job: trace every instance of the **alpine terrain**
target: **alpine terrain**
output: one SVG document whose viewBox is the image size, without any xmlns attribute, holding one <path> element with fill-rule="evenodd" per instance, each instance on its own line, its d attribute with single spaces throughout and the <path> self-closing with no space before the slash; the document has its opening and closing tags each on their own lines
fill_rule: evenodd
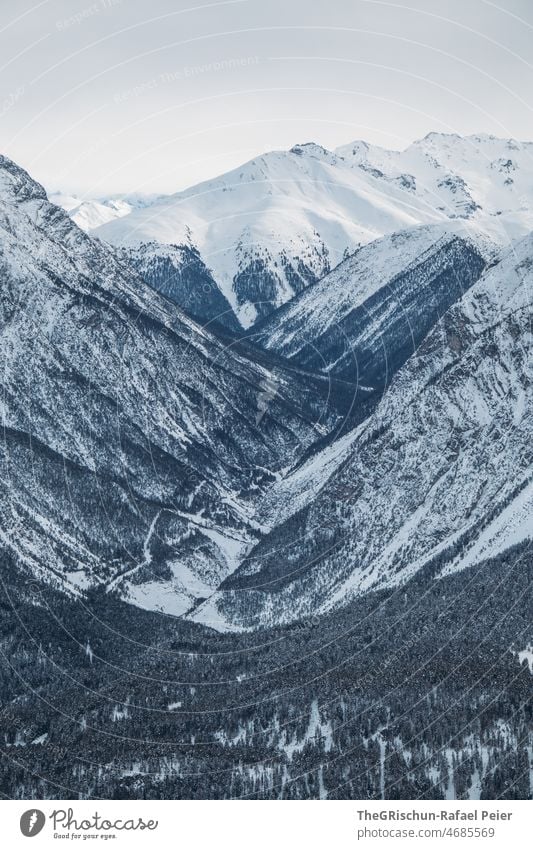
<svg viewBox="0 0 533 849">
<path fill-rule="evenodd" d="M 127 196 L 95 202 L 52 196 L 12 160 L 0 156 L 0 410 L 0 611 L 0 793 L 11 799 L 527 799 L 533 795 L 531 575 L 533 524 L 532 324 L 533 268 L 533 146 L 492 137 L 431 135 L 399 152 L 356 142 L 332 152 L 314 144 L 268 153 L 215 180 L 162 199 Z"/>
<path fill-rule="evenodd" d="M 358 141 L 330 151 L 314 143 L 296 145 L 290 150 L 265 153 L 227 174 L 162 199 L 94 229 L 98 237 L 124 248 L 156 244 L 163 261 L 180 247 L 195 248 L 243 328 L 248 328 L 334 268 L 347 255 L 378 237 L 418 225 L 453 221 L 469 225 L 497 246 L 506 246 L 533 229 L 533 144 L 481 135 L 466 137 L 432 133 L 401 151 L 390 151 Z"/>
<path fill-rule="evenodd" d="M 3 545 L 43 578 L 76 593 L 96 584 L 119 589 L 130 598 L 177 614 L 185 611 L 197 595 L 204 596 L 233 567 L 237 554 L 258 531 L 252 516 L 254 500 L 294 458 L 334 424 L 336 416 L 316 389 L 308 395 L 279 367 L 274 377 L 264 365 L 239 357 L 151 289 L 98 242 L 90 239 L 57 207 L 48 202 L 44 190 L 8 159 L 0 160 L 1 223 L 3 482 L 1 505 Z M 272 382 L 277 388 L 267 408 L 261 413 L 261 397 Z"/>
</svg>

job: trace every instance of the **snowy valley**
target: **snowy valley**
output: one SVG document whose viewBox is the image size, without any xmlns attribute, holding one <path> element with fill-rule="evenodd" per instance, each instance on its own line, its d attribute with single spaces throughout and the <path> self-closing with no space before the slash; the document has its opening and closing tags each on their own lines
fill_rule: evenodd
<svg viewBox="0 0 533 849">
<path fill-rule="evenodd" d="M 533 248 L 533 145 L 486 136 L 460 137 L 432 134 L 399 152 L 357 142 L 329 152 L 315 143 L 266 154 L 215 180 L 170 196 L 86 201 L 47 192 L 8 157 L 0 157 L 1 404 L 2 420 L 0 519 L 2 650 L 11 660 L 2 670 L 1 736 L 11 764 L 0 767 L 0 790 L 11 797 L 221 798 L 529 798 L 533 790 L 531 763 L 531 556 L 533 492 L 532 348 Z"/>
</svg>

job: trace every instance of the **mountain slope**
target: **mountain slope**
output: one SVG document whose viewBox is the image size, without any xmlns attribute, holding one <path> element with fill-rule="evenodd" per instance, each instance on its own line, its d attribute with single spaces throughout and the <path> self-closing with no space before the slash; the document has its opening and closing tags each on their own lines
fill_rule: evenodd
<svg viewBox="0 0 533 849">
<path fill-rule="evenodd" d="M 533 236 L 528 236 L 512 249 L 447 312 L 395 378 L 373 415 L 352 433 L 350 445 L 317 497 L 271 532 L 216 594 L 194 614 L 201 621 L 249 627 L 292 619 L 336 607 L 371 588 L 395 586 L 429 562 L 450 572 L 487 558 L 491 541 L 497 541 L 499 551 L 533 535 L 528 509 L 533 471 L 531 353 L 531 298 L 533 294 Z"/>
<path fill-rule="evenodd" d="M 279 366 L 274 377 L 265 365 L 235 354 L 149 287 L 100 243 L 85 235 L 60 208 L 49 203 L 43 189 L 9 159 L 0 158 L 0 236 L 2 373 L 0 378 L 2 420 L 0 522 L 2 544 L 33 574 L 75 592 L 99 583 L 140 604 L 181 614 L 196 596 L 205 596 L 236 564 L 237 553 L 252 542 L 257 531 L 252 518 L 254 501 L 298 453 L 302 452 L 336 420 L 314 387 L 307 393 L 303 376 L 297 386 Z M 277 385 L 265 404 L 265 386 Z"/>
<path fill-rule="evenodd" d="M 240 326 L 229 303 L 215 283 L 211 273 L 202 260 L 196 248 L 189 245 L 167 245 L 163 253 L 159 244 L 153 243 L 144 243 L 134 249 L 121 249 L 119 254 L 125 263 L 129 263 L 148 284 L 184 309 L 190 316 L 203 324 L 207 323 L 212 330 L 218 327 L 235 332 L 240 332 Z"/>
<path fill-rule="evenodd" d="M 466 233 L 461 236 L 437 226 L 416 228 L 377 240 L 362 248 L 326 276 L 254 327 L 250 335 L 254 342 L 293 360 L 306 368 L 325 372 L 380 393 L 416 348 L 437 320 L 479 277 L 485 265 L 485 260 L 480 251 Z"/>
<path fill-rule="evenodd" d="M 243 327 L 248 328 L 335 267 L 348 253 L 381 236 L 414 226 L 453 220 L 470 221 L 494 243 L 503 246 L 533 230 L 533 144 L 485 136 L 460 137 L 433 133 L 402 151 L 390 151 L 361 142 L 343 146 L 332 152 L 312 143 L 265 154 L 220 177 L 195 186 L 97 229 L 99 237 L 123 247 L 159 242 L 161 257 L 166 257 L 166 245 L 191 245 L 196 248 Z"/>
<path fill-rule="evenodd" d="M 441 221 L 445 215 L 420 204 L 399 187 L 388 186 L 384 192 L 381 181 L 317 145 L 296 146 L 290 151 L 268 153 L 217 179 L 203 183 L 98 229 L 97 235 L 120 247 L 155 241 L 163 245 L 193 242 L 243 326 L 248 327 L 260 316 L 264 316 L 326 273 L 342 259 L 346 252 L 385 233 L 415 225 L 421 221 Z"/>
<path fill-rule="evenodd" d="M 530 583 L 533 576 L 531 552 L 524 546 L 479 568 L 451 575 L 438 584 L 417 575 L 398 592 L 372 593 L 331 614 L 260 633 L 220 634 L 184 620 L 135 609 L 96 590 L 86 599 L 68 599 L 50 588 L 24 584 L 4 556 L 0 598 L 2 613 L 1 651 L 10 658 L 0 669 L 2 687 L 0 784 L 4 795 L 16 799 L 56 798 L 173 799 L 219 798 L 302 799 L 448 799 L 531 799 L 533 784 L 529 763 L 531 750 L 531 626 Z"/>
</svg>

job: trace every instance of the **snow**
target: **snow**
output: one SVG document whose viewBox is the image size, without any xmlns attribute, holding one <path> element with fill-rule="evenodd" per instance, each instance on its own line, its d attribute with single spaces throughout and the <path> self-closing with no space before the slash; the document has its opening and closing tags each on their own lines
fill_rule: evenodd
<svg viewBox="0 0 533 849">
<path fill-rule="evenodd" d="M 50 195 L 50 201 L 63 208 L 76 223 L 84 230 L 88 232 L 117 218 L 125 216 L 131 213 L 133 208 L 127 202 L 119 200 L 115 201 L 100 202 L 95 200 L 81 200 L 75 197 L 57 193 Z"/>
<path fill-rule="evenodd" d="M 377 740 L 379 747 L 380 754 L 379 761 L 379 771 L 380 793 L 380 798 L 385 799 L 385 766 L 387 746 L 386 740 L 382 736 L 381 732 L 377 732 L 372 739 Z"/>
<path fill-rule="evenodd" d="M 384 189 L 376 179 L 337 158 L 331 160 L 315 155 L 313 151 L 298 156 L 293 152 L 276 151 L 262 156 L 219 178 L 196 186 L 119 220 L 113 221 L 97 229 L 98 236 L 119 246 L 135 245 L 153 241 L 165 244 L 194 244 L 243 325 L 250 326 L 256 317 L 252 301 L 239 302 L 233 286 L 234 276 L 254 258 L 265 260 L 271 269 L 283 266 L 283 256 L 296 262 L 300 258 L 319 276 L 342 259 L 347 249 L 352 249 L 381 235 L 426 221 L 438 221 L 444 218 L 442 213 L 425 209 L 396 187 Z M 293 296 L 294 290 L 287 278 L 279 273 L 275 304 L 280 305 Z"/>
<path fill-rule="evenodd" d="M 161 510 L 158 510 L 154 516 L 149 526 L 148 531 L 143 544 L 143 560 L 125 572 L 118 575 L 107 585 L 107 592 L 111 591 L 124 581 L 132 577 L 137 572 L 145 566 L 149 566 L 152 561 L 152 555 L 150 549 L 150 543 L 155 530 L 156 524 L 161 514 Z"/>
<path fill-rule="evenodd" d="M 526 661 L 530 672 L 533 674 L 533 645 L 529 644 L 522 650 L 517 653 L 518 660 L 521 665 Z"/>
<path fill-rule="evenodd" d="M 43 745 L 46 741 L 48 737 L 48 733 L 43 733 L 43 734 L 39 736 L 32 741 L 32 745 Z"/>
<path fill-rule="evenodd" d="M 87 232 L 91 231 L 111 221 L 129 215 L 135 208 L 143 208 L 160 199 L 160 196 L 150 195 L 130 195 L 105 198 L 82 198 L 53 191 L 49 196 L 50 202 L 64 209 L 80 228 Z"/>
<path fill-rule="evenodd" d="M 333 729 L 330 721 L 321 719 L 318 702 L 315 698 L 311 704 L 308 725 L 301 737 L 296 733 L 291 734 L 285 729 L 280 733 L 279 721 L 276 716 L 271 729 L 279 734 L 277 745 L 279 749 L 285 753 L 289 761 L 293 759 L 295 754 L 300 753 L 309 744 L 315 745 L 320 741 L 323 745 L 325 753 L 329 753 L 333 747 Z M 226 731 L 219 731 L 215 733 L 215 738 L 224 746 L 233 746 L 245 744 L 257 734 L 252 721 L 245 725 L 241 723 L 235 734 L 229 737 Z M 245 676 L 238 676 L 238 680 L 242 680 Z"/>
<path fill-rule="evenodd" d="M 170 581 L 146 581 L 141 584 L 127 584 L 124 588 L 125 597 L 131 603 L 143 609 L 161 612 L 174 616 L 183 616 L 191 606 L 190 585 L 185 591 Z"/>
<path fill-rule="evenodd" d="M 149 580 L 137 585 L 127 580 L 122 587 L 128 601 L 148 610 L 157 611 L 176 616 L 183 616 L 198 600 L 210 597 L 219 581 L 237 567 L 244 552 L 249 546 L 245 539 L 233 537 L 214 528 L 200 525 L 196 528 L 216 545 L 223 558 L 225 566 L 220 573 L 201 579 L 201 562 L 197 563 L 195 570 L 186 563 L 184 558 L 177 558 L 167 564 L 174 576 L 169 580 Z"/>
<path fill-rule="evenodd" d="M 223 599 L 223 593 L 218 591 L 213 593 L 210 597 L 195 610 L 189 613 L 186 618 L 222 633 L 238 633 L 242 631 L 242 627 L 229 621 L 219 607 L 219 601 Z"/>
<path fill-rule="evenodd" d="M 284 268 L 285 261 L 296 271 L 301 260 L 314 280 L 322 277 L 349 253 L 383 235 L 423 224 L 454 222 L 474 230 L 488 243 L 505 246 L 533 230 L 533 144 L 482 136 L 461 137 L 433 134 L 401 151 L 390 151 L 358 141 L 331 152 L 315 144 L 296 145 L 289 151 L 275 151 L 262 155 L 217 178 L 192 187 L 97 228 L 98 236 L 118 246 L 132 246 L 154 241 L 163 245 L 184 244 L 196 246 L 243 327 L 250 327 L 259 316 L 252 296 L 236 294 L 234 278 L 255 260 L 265 263 L 275 282 L 274 306 L 287 302 L 296 292 Z"/>
<path fill-rule="evenodd" d="M 333 746 L 333 731 L 329 720 L 324 722 L 321 720 L 319 708 L 317 700 L 312 701 L 310 711 L 309 723 L 304 735 L 301 739 L 295 734 L 289 739 L 286 731 L 283 732 L 284 742 L 280 743 L 280 747 L 284 750 L 290 760 L 298 753 L 302 751 L 309 742 L 316 742 L 317 738 L 322 739 L 326 753 L 330 752 Z"/>
<path fill-rule="evenodd" d="M 250 547 L 250 540 L 245 537 L 240 537 L 234 536 L 211 527 L 200 527 L 201 532 L 215 543 L 225 558 L 229 568 L 229 572 L 233 572 L 241 561 L 244 554 Z"/>
<path fill-rule="evenodd" d="M 445 225 L 431 225 L 408 229 L 376 240 L 363 247 L 315 284 L 302 292 L 280 313 L 275 313 L 260 326 L 257 337 L 265 347 L 289 357 L 293 357 L 330 329 L 340 325 L 345 317 L 363 304 L 380 290 L 385 289 L 396 276 L 423 262 L 426 258 L 451 242 L 457 235 L 470 242 L 474 242 L 490 255 L 490 248 L 473 228 L 460 222 L 449 222 Z M 330 369 L 334 366 L 329 362 L 326 367 Z"/>
<path fill-rule="evenodd" d="M 528 539 L 533 539 L 533 481 L 530 481 L 524 488 L 481 532 L 466 554 L 449 564 L 443 571 L 443 575 L 478 564 L 491 557 L 495 557 L 511 547 Z"/>
<path fill-rule="evenodd" d="M 280 524 L 310 503 L 349 454 L 357 434 L 357 429 L 339 438 L 323 449 L 312 454 L 307 460 L 290 470 L 267 491 L 258 508 L 258 512 L 262 517 L 264 532 Z"/>
<path fill-rule="evenodd" d="M 471 216 L 494 233 L 499 228 L 504 243 L 524 235 L 531 229 L 531 215 L 533 208 L 533 143 L 482 135 L 462 137 L 455 134 L 431 133 L 424 138 L 415 142 L 402 151 L 389 151 L 376 146 L 355 143 L 338 148 L 336 153 L 359 167 L 368 167 L 381 170 L 384 183 L 396 182 L 403 176 L 411 176 L 415 179 L 408 191 L 432 208 L 440 209 L 451 217 L 465 214 L 465 210 L 473 203 L 476 207 Z"/>
<path fill-rule="evenodd" d="M 533 292 L 533 235 L 528 235 L 505 253 L 498 264 L 486 271 L 434 327 L 419 350 L 398 372 L 372 415 L 346 438 L 346 453 L 331 446 L 319 453 L 286 474 L 265 497 L 267 524 L 275 524 L 301 505 L 306 505 L 301 533 L 306 535 L 306 545 L 290 551 L 293 581 L 269 592 L 230 588 L 210 598 L 208 607 L 198 610 L 198 620 L 218 624 L 225 609 L 231 624 L 247 629 L 341 607 L 351 599 L 374 588 L 391 588 L 402 584 L 432 559 L 461 542 L 460 554 L 448 563 L 442 575 L 479 563 L 533 537 L 533 477 L 530 464 L 531 422 L 527 412 L 531 404 L 531 303 Z M 335 528 L 339 541 L 334 550 L 324 549 L 320 529 Z M 274 541 L 270 552 L 266 541 L 257 573 L 276 556 Z M 253 613 L 247 605 L 247 593 L 253 593 Z M 318 557 L 314 558 L 314 541 L 318 539 Z M 299 297 L 310 297 L 316 285 Z"/>
<path fill-rule="evenodd" d="M 3 355 L 1 415 L 4 428 L 27 435 L 30 420 L 35 449 L 29 464 L 26 447 L 17 448 L 3 472 L 0 503 L 0 537 L 4 545 L 38 577 L 76 596 L 99 584 L 146 608 L 180 616 L 212 592 L 237 564 L 242 553 L 257 537 L 257 523 L 253 522 L 255 502 L 292 458 L 296 440 L 305 451 L 318 434 L 298 387 L 284 379 L 271 403 L 277 415 L 255 422 L 257 400 L 270 375 L 267 367 L 234 352 L 147 285 L 98 239 L 89 238 L 61 208 L 49 203 L 43 188 L 12 161 L 0 156 L 0 247 L 6 302 L 24 303 L 24 309 L 9 310 L 0 330 Z M 213 423 L 232 423 L 235 416 L 240 422 L 227 446 L 209 436 Z M 70 464 L 76 465 L 76 486 L 70 479 Z M 250 480 L 261 478 L 250 494 Z M 253 465 L 242 468 L 246 456 Z"/>
<path fill-rule="evenodd" d="M 65 575 L 66 579 L 81 590 L 87 589 L 91 585 L 90 578 L 84 570 L 75 570 L 77 571 L 66 572 Z"/>
<path fill-rule="evenodd" d="M 129 718 L 128 701 L 123 705 L 115 705 L 112 712 L 111 719 L 113 723 L 124 720 Z"/>
</svg>

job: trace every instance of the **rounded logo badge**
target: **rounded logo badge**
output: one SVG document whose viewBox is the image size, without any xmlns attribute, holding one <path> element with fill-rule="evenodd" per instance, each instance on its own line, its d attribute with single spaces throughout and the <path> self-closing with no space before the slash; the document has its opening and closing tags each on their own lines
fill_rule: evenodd
<svg viewBox="0 0 533 849">
<path fill-rule="evenodd" d="M 37 809 L 30 809 L 22 814 L 20 821 L 20 829 L 23 835 L 27 837 L 33 837 L 40 833 L 44 826 L 46 819 L 44 813 Z"/>
</svg>

